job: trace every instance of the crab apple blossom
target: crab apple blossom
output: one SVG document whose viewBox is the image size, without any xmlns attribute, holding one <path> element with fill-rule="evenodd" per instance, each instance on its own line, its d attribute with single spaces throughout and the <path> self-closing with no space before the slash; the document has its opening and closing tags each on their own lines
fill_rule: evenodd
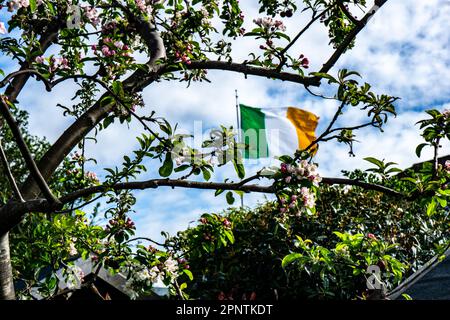
<svg viewBox="0 0 450 320">
<path fill-rule="evenodd" d="M 450 173 L 450 160 L 446 160 L 446 162 L 444 164 L 444 169 L 449 175 Z"/>
<path fill-rule="evenodd" d="M 95 7 L 89 6 L 84 6 L 86 7 L 82 7 L 85 16 L 89 21 L 92 25 L 97 26 L 100 22 L 99 13 Z"/>
<path fill-rule="evenodd" d="M 372 240 L 377 240 L 376 236 L 372 233 L 368 233 L 367 235 L 367 239 L 368 238 Z"/>
<path fill-rule="evenodd" d="M 444 109 L 442 113 L 445 118 L 450 120 L 450 109 Z"/>
<path fill-rule="evenodd" d="M 300 191 L 302 198 L 304 206 L 308 208 L 313 208 L 315 205 L 316 200 L 315 198 L 315 194 L 309 189 L 305 187 L 302 187 Z"/>
<path fill-rule="evenodd" d="M 267 29 L 271 31 L 281 30 L 282 31 L 286 31 L 286 28 L 282 21 L 272 19 L 271 17 L 265 17 L 263 18 L 257 18 L 253 20 L 254 23 L 259 26 L 265 29 Z"/>
</svg>

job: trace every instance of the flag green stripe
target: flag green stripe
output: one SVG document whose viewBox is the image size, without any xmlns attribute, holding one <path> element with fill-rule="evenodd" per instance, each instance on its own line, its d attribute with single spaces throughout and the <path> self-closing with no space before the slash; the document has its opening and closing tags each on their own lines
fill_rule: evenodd
<svg viewBox="0 0 450 320">
<path fill-rule="evenodd" d="M 265 131 L 266 130 L 265 123 L 265 114 L 259 108 L 255 108 L 240 104 L 240 118 L 242 133 L 241 137 L 241 141 L 248 146 L 244 153 L 244 158 L 249 159 L 255 159 L 268 157 L 268 146 L 267 139 Z"/>
</svg>

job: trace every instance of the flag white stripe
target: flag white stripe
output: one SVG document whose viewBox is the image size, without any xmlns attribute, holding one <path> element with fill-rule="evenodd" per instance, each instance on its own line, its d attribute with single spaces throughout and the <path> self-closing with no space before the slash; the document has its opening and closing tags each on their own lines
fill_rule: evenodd
<svg viewBox="0 0 450 320">
<path fill-rule="evenodd" d="M 287 108 L 272 108 L 260 110 L 265 114 L 265 126 L 269 152 L 269 156 L 272 157 L 284 155 L 293 155 L 298 148 L 298 141 L 297 132 L 294 126 L 287 117 Z"/>
</svg>

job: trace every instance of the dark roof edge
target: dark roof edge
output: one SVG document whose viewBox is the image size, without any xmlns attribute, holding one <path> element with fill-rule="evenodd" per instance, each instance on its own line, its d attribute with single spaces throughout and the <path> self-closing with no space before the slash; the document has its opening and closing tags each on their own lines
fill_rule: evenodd
<svg viewBox="0 0 450 320">
<path fill-rule="evenodd" d="M 436 255 L 414 273 L 410 276 L 398 286 L 386 295 L 386 298 L 390 300 L 394 300 L 401 296 L 406 291 L 429 272 L 434 269 L 435 266 L 439 264 L 442 260 L 438 258 L 445 256 L 445 258 L 450 257 L 450 245 L 443 254 Z"/>
</svg>

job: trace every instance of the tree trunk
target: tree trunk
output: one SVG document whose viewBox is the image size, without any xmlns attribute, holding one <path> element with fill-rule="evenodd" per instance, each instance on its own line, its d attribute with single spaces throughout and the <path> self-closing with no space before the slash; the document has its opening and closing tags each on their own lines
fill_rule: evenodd
<svg viewBox="0 0 450 320">
<path fill-rule="evenodd" d="M 7 234 L 0 235 L 0 300 L 15 300 L 15 294 L 13 280 L 11 261 L 10 257 L 9 236 L 8 232 Z"/>
</svg>

